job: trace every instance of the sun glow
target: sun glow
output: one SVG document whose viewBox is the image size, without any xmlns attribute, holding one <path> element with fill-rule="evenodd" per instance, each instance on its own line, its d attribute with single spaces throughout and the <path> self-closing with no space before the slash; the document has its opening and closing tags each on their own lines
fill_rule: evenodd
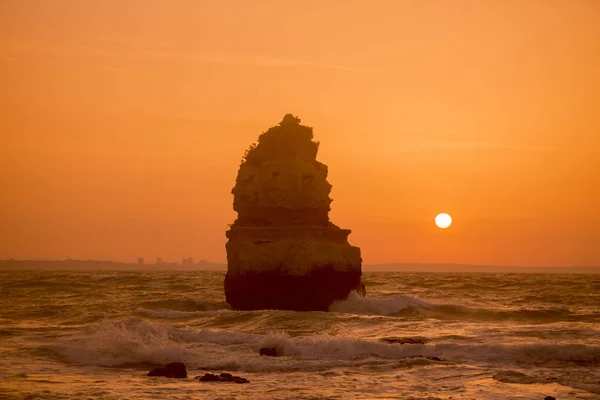
<svg viewBox="0 0 600 400">
<path fill-rule="evenodd" d="M 449 227 L 452 223 L 452 218 L 449 214 L 445 213 L 439 213 L 435 218 L 435 224 L 440 228 L 444 229 Z"/>
</svg>

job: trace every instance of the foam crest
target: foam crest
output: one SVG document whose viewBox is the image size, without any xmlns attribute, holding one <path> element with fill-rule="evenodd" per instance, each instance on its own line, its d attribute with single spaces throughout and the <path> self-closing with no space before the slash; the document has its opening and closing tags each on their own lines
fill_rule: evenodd
<svg viewBox="0 0 600 400">
<path fill-rule="evenodd" d="M 355 292 L 351 292 L 347 299 L 343 301 L 334 302 L 330 307 L 330 311 L 334 312 L 360 314 L 373 315 L 391 315 L 399 312 L 405 309 L 412 307 L 430 308 L 435 305 L 409 296 L 400 295 L 384 298 L 362 297 Z"/>
<path fill-rule="evenodd" d="M 131 363 L 152 363 L 159 364 L 177 361 L 187 358 L 186 349 L 173 341 L 170 337 L 168 328 L 161 327 L 144 320 L 132 318 L 127 318 L 120 320 L 105 321 L 94 327 L 82 335 L 64 341 L 60 341 L 58 345 L 49 347 L 70 362 L 87 365 L 113 366 Z"/>
<path fill-rule="evenodd" d="M 127 318 L 105 321 L 69 339 L 61 340 L 50 348 L 68 362 L 87 365 L 111 366 L 146 363 L 159 364 L 181 361 L 196 369 L 226 369 L 252 371 L 316 370 L 340 366 L 354 366 L 372 363 L 427 363 L 432 361 L 417 357 L 438 357 L 448 362 L 511 363 L 522 365 L 562 365 L 566 363 L 578 365 L 595 366 L 600 365 L 600 346 L 574 345 L 529 344 L 519 345 L 449 343 L 407 344 L 401 345 L 341 336 L 318 335 L 295 337 L 282 333 L 255 334 L 207 329 L 195 330 L 161 326 L 142 319 Z M 277 347 L 282 357 L 266 357 L 258 355 L 258 350 L 263 347 Z"/>
<path fill-rule="evenodd" d="M 600 316 L 597 312 L 576 314 L 567 308 L 562 307 L 516 308 L 494 309 L 471 307 L 455 304 L 440 304 L 430 303 L 410 296 L 398 295 L 384 298 L 362 297 L 352 291 L 346 300 L 336 302 L 330 306 L 329 311 L 333 312 L 372 315 L 395 316 L 419 316 L 428 318 L 445 319 L 487 320 L 492 321 L 504 320 L 549 322 L 578 320 L 576 321 L 595 322 L 600 321 Z"/>
<path fill-rule="evenodd" d="M 381 342 L 369 341 L 347 337 L 338 337 L 326 335 L 320 335 L 292 338 L 284 334 L 270 334 L 261 339 L 259 342 L 260 347 L 278 347 L 283 356 L 291 356 L 302 359 L 319 359 L 323 358 L 352 360 L 370 357 L 387 358 L 402 358 L 420 355 L 427 356 L 434 356 L 434 351 L 419 344 L 395 345 Z"/>
<path fill-rule="evenodd" d="M 161 364 L 177 361 L 181 361 L 204 368 L 221 368 L 226 367 L 239 369 L 260 370 L 278 368 L 286 370 L 290 368 L 297 369 L 299 362 L 310 369 L 312 363 L 321 365 L 324 360 L 329 365 L 336 365 L 336 359 L 349 361 L 372 357 L 385 358 L 401 358 L 419 355 L 435 355 L 432 350 L 424 349 L 422 345 L 409 345 L 397 346 L 383 343 L 344 337 L 335 337 L 323 335 L 293 338 L 283 333 L 259 334 L 251 334 L 204 329 L 198 331 L 157 325 L 145 320 L 133 318 L 104 321 L 93 328 L 67 340 L 61 340 L 57 345 L 49 347 L 71 363 L 90 365 L 113 366 L 144 363 Z M 284 357 L 274 359 L 260 356 L 257 351 L 262 347 L 277 346 Z"/>
</svg>

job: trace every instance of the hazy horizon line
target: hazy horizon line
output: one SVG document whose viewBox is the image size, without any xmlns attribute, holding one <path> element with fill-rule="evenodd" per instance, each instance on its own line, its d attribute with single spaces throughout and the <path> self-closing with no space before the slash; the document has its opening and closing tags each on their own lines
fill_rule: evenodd
<svg viewBox="0 0 600 400">
<path fill-rule="evenodd" d="M 534 266 L 493 264 L 463 263 L 437 262 L 381 262 L 377 263 L 363 263 L 362 268 L 383 268 L 396 266 L 397 267 L 418 266 L 441 267 L 466 267 L 489 268 L 504 268 L 527 269 L 571 269 L 580 268 L 591 269 L 596 268 L 600 269 L 600 265 L 572 265 L 566 266 L 562 265 L 538 265 Z M 190 264 L 186 264 L 181 261 L 171 261 L 163 260 L 162 263 L 150 262 L 139 263 L 135 261 L 126 261 L 110 259 L 78 259 L 74 258 L 56 259 L 24 259 L 9 258 L 5 259 L 0 259 L 0 263 L 17 262 L 27 262 L 31 263 L 36 262 L 76 262 L 80 263 L 89 262 L 100 263 L 129 264 L 139 266 L 144 266 L 171 265 L 176 264 L 190 267 L 196 265 L 207 264 L 227 266 L 227 262 L 217 261 L 211 261 L 207 259 L 199 259 Z"/>
</svg>

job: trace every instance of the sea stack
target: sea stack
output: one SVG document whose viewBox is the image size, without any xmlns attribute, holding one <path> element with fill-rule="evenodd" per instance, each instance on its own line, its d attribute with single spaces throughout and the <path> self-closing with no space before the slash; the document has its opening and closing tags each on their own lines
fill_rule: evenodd
<svg viewBox="0 0 600 400">
<path fill-rule="evenodd" d="M 238 310 L 279 309 L 302 311 L 326 311 L 334 301 L 346 299 L 349 293 L 354 290 L 365 293 L 361 281 L 361 258 L 360 249 L 349 244 L 347 238 L 351 230 L 341 229 L 329 221 L 331 185 L 327 181 L 328 167 L 316 160 L 319 143 L 314 141 L 312 128 L 300 124 L 300 119 L 288 113 L 280 123 L 260 135 L 258 142 L 250 146 L 242 160 L 235 186 L 232 191 L 237 218 L 226 233 L 228 240 L 226 245 L 228 268 L 224 283 L 226 299 L 232 308 Z"/>
</svg>

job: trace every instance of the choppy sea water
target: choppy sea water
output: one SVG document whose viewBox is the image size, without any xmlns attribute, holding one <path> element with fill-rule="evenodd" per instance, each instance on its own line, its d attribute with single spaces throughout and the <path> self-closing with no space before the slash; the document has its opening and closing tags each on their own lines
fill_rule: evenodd
<svg viewBox="0 0 600 400">
<path fill-rule="evenodd" d="M 393 273 L 364 273 L 367 299 L 352 295 L 348 300 L 333 305 L 330 312 L 297 312 L 270 310 L 245 312 L 231 311 L 223 298 L 223 272 L 71 272 L 25 271 L 21 272 L 0 272 L 0 398 L 55 399 L 424 399 L 541 399 L 549 395 L 562 399 L 600 399 L 600 275 L 580 275 Z M 187 366 L 189 379 L 175 380 L 145 376 L 154 365 L 182 360 Z M 230 372 L 250 380 L 250 384 L 202 383 L 191 379 L 206 372 Z M 422 340 L 425 344 L 390 344 L 380 340 L 387 337 L 409 337 Z M 278 346 L 284 354 L 280 357 L 259 356 L 260 347 Z"/>
</svg>

